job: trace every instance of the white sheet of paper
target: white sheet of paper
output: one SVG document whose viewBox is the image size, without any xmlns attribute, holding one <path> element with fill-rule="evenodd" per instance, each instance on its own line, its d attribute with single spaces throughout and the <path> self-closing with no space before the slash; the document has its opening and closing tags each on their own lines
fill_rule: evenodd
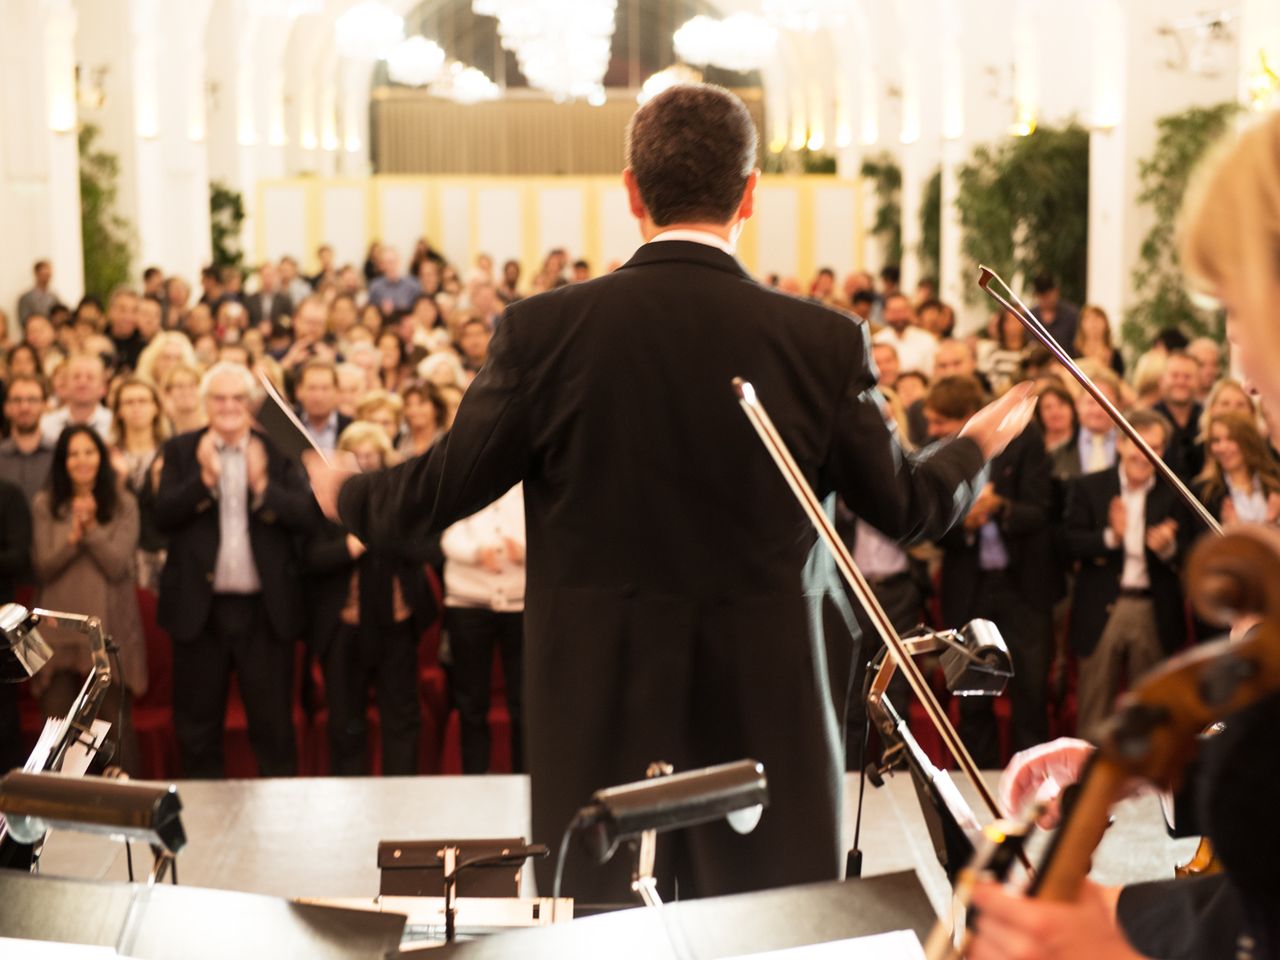
<svg viewBox="0 0 1280 960">
<path fill-rule="evenodd" d="M 924 950 L 913 931 L 901 930 L 872 936 L 830 942 L 749 955 L 734 960 L 925 960 Z"/>
<path fill-rule="evenodd" d="M 0 937 L 0 955 L 9 960 L 62 960 L 62 958 L 115 958 L 119 956 L 113 948 L 104 946 L 70 944 L 42 941 L 20 940 Z"/>
</svg>

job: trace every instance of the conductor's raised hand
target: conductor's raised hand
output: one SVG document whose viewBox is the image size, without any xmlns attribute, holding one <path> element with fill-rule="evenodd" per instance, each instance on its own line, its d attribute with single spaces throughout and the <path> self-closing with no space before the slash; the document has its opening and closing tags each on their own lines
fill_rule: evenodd
<svg viewBox="0 0 1280 960">
<path fill-rule="evenodd" d="M 1033 382 L 1027 381 L 1016 386 L 972 416 L 959 434 L 971 439 L 978 444 L 987 460 L 992 459 L 1004 450 L 1009 443 L 1023 432 L 1034 413 L 1036 401 Z"/>
<path fill-rule="evenodd" d="M 338 497 L 344 482 L 359 472 L 354 455 L 347 451 L 337 451 L 331 455 L 328 462 L 316 452 L 309 450 L 303 452 L 302 459 L 316 500 L 325 516 L 335 522 L 339 522 L 338 509 Z"/>
</svg>

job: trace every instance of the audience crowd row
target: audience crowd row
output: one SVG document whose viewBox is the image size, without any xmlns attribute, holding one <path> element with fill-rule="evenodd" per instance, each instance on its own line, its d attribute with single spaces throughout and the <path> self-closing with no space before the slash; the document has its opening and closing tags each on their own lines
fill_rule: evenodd
<svg viewBox="0 0 1280 960">
<path fill-rule="evenodd" d="M 377 702 L 383 773 L 418 772 L 423 708 L 419 686 L 421 638 L 442 623 L 451 703 L 458 710 L 463 771 L 489 769 L 491 682 L 495 650 L 503 662 L 513 768 L 522 767 L 520 658 L 524 576 L 524 511 L 519 488 L 429 543 L 394 552 L 372 550 L 318 512 L 302 471 L 253 420 L 263 377 L 288 399 L 317 448 L 350 452 L 362 469 L 378 469 L 426 452 L 446 432 L 507 305 L 522 296 L 590 278 L 590 265 L 555 249 L 527 287 L 514 261 L 497 271 L 487 256 L 463 274 L 421 240 L 406 267 L 396 249 L 374 245 L 364 265 L 337 265 L 327 245 L 317 251 L 318 272 L 303 277 L 294 258 L 261 264 L 247 290 L 239 268 L 205 269 L 197 298 L 185 280 L 147 269 L 141 290 L 116 289 L 104 305 L 89 297 L 72 307 L 58 300 L 46 261 L 17 305 L 18 335 L 4 345 L 3 431 L 0 447 L 0 601 L 29 583 L 43 608 L 100 615 L 119 649 L 118 674 L 103 715 L 124 717 L 117 762 L 136 771 L 139 755 L 129 716 L 150 682 L 138 591 L 157 596 L 158 621 L 172 642 L 173 723 L 183 777 L 224 776 L 224 722 L 233 674 L 243 701 L 253 751 L 262 774 L 291 775 L 298 767 L 294 719 L 299 639 L 322 682 L 332 772 L 365 773 L 369 695 Z M 1034 379 L 1040 399 L 1036 422 L 991 465 L 989 482 L 964 522 L 940 543 L 904 549 L 846 512 L 843 526 L 861 568 L 902 632 L 929 620 L 953 628 L 980 616 L 1000 625 L 1013 657 L 1010 737 L 1002 738 L 989 700 L 960 701 L 961 732 L 980 765 L 998 766 L 1003 754 L 1100 720 L 1124 682 L 1209 630 L 1187 615 L 1177 575 L 1199 522 L 1088 394 L 1010 316 L 995 316 L 979 337 L 956 337 L 954 314 L 927 281 L 908 297 L 890 267 L 878 279 L 855 272 L 837 290 L 834 271 L 822 270 L 808 288 L 771 276 L 767 282 L 846 312 L 869 325 L 886 417 L 909 449 L 956 434 L 989 396 Z M 1278 522 L 1280 478 L 1268 412 L 1223 372 L 1220 345 L 1165 330 L 1128 374 L 1104 310 L 1065 302 L 1049 277 L 1035 282 L 1036 315 L 1221 522 Z M 31 684 L 45 714 L 64 714 L 79 690 L 89 662 L 79 638 L 48 629 L 58 656 Z M 0 768 L 22 761 L 15 688 L 0 688 Z M 858 711 L 852 712 L 851 744 L 863 735 Z"/>
</svg>

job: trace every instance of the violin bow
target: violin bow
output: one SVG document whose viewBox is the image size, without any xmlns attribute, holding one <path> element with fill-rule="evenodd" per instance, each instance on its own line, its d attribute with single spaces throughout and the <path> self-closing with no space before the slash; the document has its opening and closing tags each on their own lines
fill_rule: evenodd
<svg viewBox="0 0 1280 960">
<path fill-rule="evenodd" d="M 949 751 L 994 818 L 1002 819 L 1005 813 L 984 780 L 945 711 L 940 706 L 923 673 L 915 662 L 835 528 L 760 401 L 751 383 L 738 376 L 732 382 L 742 408 L 806 514 L 833 557 L 838 568 L 861 605 Z M 1031 862 L 1022 854 L 1022 861 L 1029 871 Z"/>
<path fill-rule="evenodd" d="M 1121 431 L 1133 442 L 1152 464 L 1158 474 L 1169 483 L 1206 527 L 1220 537 L 1224 531 L 1216 519 L 1166 463 L 1149 445 L 1110 399 L 1106 396 L 999 275 L 986 266 L 980 265 L 978 284 L 991 298 L 1018 319 L 1032 336 L 1050 351 L 1053 356 L 1103 409 Z M 1003 291 L 992 286 L 997 283 Z"/>
</svg>

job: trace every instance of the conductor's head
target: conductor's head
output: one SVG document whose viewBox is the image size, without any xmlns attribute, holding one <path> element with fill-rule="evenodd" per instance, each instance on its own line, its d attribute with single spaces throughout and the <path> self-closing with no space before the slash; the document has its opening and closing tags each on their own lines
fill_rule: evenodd
<svg viewBox="0 0 1280 960">
<path fill-rule="evenodd" d="M 760 172 L 755 167 L 758 137 L 751 116 L 740 99 L 724 88 L 703 84 L 687 84 L 672 87 L 642 105 L 631 119 L 627 132 L 625 182 L 632 214 L 637 217 L 646 240 L 667 229 L 698 227 L 734 240 L 741 225 L 752 213 L 754 189 Z"/>
</svg>

